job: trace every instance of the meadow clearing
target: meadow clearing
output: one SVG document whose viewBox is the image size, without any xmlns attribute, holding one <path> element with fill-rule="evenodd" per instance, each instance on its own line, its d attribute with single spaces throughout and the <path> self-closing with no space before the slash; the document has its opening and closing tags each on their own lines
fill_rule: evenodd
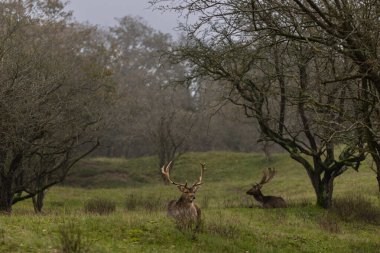
<svg viewBox="0 0 380 253">
<path fill-rule="evenodd" d="M 380 201 L 374 173 L 365 162 L 358 172 L 351 169 L 336 179 L 334 192 L 335 206 L 330 212 L 315 206 L 315 195 L 305 171 L 285 154 L 275 154 L 269 162 L 260 154 L 216 152 L 207 153 L 190 153 L 183 156 L 176 163 L 170 176 L 178 181 L 194 182 L 199 174 L 199 162 L 205 162 L 207 168 L 204 178 L 204 184 L 197 193 L 196 201 L 202 210 L 203 219 L 202 230 L 194 239 L 191 231 L 179 230 L 174 222 L 166 216 L 165 206 L 168 200 L 178 198 L 180 193 L 176 187 L 171 185 L 163 185 L 155 159 L 151 157 L 127 160 L 106 158 L 89 158 L 82 161 L 73 169 L 65 184 L 53 188 L 47 192 L 43 214 L 35 214 L 30 200 L 24 201 L 14 206 L 12 216 L 0 216 L 0 252 L 242 252 L 364 252 L 380 252 Z M 265 167 L 276 167 L 277 174 L 272 181 L 263 187 L 263 194 L 281 196 L 290 204 L 288 209 L 261 209 L 251 196 L 245 194 L 252 184 L 260 180 L 262 171 Z M 92 201 L 111 205 L 110 213 L 102 215 L 90 212 L 85 208 Z"/>
</svg>

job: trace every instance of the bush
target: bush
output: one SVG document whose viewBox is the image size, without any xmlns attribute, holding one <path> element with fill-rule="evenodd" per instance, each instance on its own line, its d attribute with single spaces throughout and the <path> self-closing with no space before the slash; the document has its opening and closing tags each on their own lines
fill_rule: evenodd
<svg viewBox="0 0 380 253">
<path fill-rule="evenodd" d="M 116 209 L 116 203 L 113 201 L 105 199 L 92 199 L 88 201 L 85 204 L 84 208 L 86 213 L 90 213 L 102 215 L 106 215 L 111 213 L 115 211 Z"/>
<path fill-rule="evenodd" d="M 138 201 L 140 200 L 136 197 L 137 196 L 133 194 L 129 194 L 126 199 L 125 205 L 126 203 L 126 209 L 128 210 L 132 210 L 130 211 L 136 210 L 139 204 Z"/>
<path fill-rule="evenodd" d="M 63 253 L 80 253 L 89 252 L 88 242 L 84 239 L 82 231 L 79 226 L 71 222 L 68 223 L 60 226 L 58 230 L 60 245 L 61 249 Z"/>
<path fill-rule="evenodd" d="M 345 198 L 336 199 L 334 202 L 332 207 L 330 211 L 337 215 L 341 220 L 346 221 L 357 221 L 369 223 L 374 224 L 380 224 L 380 207 L 376 206 L 369 200 L 363 197 L 355 196 L 354 197 L 350 196 Z"/>
<path fill-rule="evenodd" d="M 239 227 L 241 225 L 237 222 L 231 221 L 215 220 L 211 220 L 205 224 L 205 229 L 204 227 L 205 232 L 209 233 L 210 234 L 216 235 L 227 238 L 236 238 L 239 234 Z"/>
<path fill-rule="evenodd" d="M 144 198 L 141 196 L 137 196 L 133 194 L 131 194 L 127 196 L 126 201 L 126 208 L 127 210 L 131 210 L 142 209 L 151 212 L 162 210 L 163 210 L 166 205 L 166 201 L 162 200 L 162 198 L 154 196 L 152 197 Z"/>
</svg>

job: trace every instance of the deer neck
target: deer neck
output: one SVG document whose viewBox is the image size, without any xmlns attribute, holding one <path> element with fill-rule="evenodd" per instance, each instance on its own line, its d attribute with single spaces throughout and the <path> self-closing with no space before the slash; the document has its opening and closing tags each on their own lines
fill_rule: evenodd
<svg viewBox="0 0 380 253">
<path fill-rule="evenodd" d="M 190 202 L 183 196 L 182 196 L 177 200 L 176 204 L 178 207 L 187 208 L 195 207 L 194 206 L 194 202 Z"/>
<path fill-rule="evenodd" d="M 256 200 L 259 202 L 263 202 L 264 200 L 264 196 L 261 191 L 262 190 L 257 190 L 253 195 L 253 196 L 255 199 Z"/>
</svg>

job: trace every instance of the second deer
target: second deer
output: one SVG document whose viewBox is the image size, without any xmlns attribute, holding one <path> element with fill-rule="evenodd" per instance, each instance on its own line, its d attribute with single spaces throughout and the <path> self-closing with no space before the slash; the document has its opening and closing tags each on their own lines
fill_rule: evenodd
<svg viewBox="0 0 380 253">
<path fill-rule="evenodd" d="M 183 184 L 177 183 L 171 180 L 169 172 L 172 162 L 167 165 L 162 167 L 161 171 L 164 177 L 172 184 L 177 186 L 182 193 L 181 197 L 177 200 L 171 200 L 168 205 L 168 215 L 172 217 L 176 220 L 178 225 L 183 228 L 190 228 L 194 223 L 196 226 L 195 231 L 199 231 L 201 222 L 201 209 L 194 202 L 195 198 L 195 194 L 201 185 L 205 168 L 205 164 L 201 164 L 201 172 L 200 176 L 196 182 L 192 186 L 188 186 L 187 183 Z"/>
<path fill-rule="evenodd" d="M 261 189 L 263 185 L 267 183 L 273 178 L 276 173 L 274 169 L 268 168 L 269 169 L 263 171 L 263 176 L 260 182 L 260 183 L 254 185 L 251 189 L 246 192 L 248 195 L 252 195 L 255 199 L 256 201 L 260 202 L 263 208 L 286 208 L 287 206 L 286 202 L 285 201 L 282 197 L 274 196 L 266 196 L 262 194 Z"/>
</svg>

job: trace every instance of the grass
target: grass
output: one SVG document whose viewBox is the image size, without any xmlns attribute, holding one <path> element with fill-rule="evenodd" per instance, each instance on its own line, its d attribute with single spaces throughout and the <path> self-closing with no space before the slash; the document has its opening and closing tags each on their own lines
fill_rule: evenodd
<svg viewBox="0 0 380 253">
<path fill-rule="evenodd" d="M 103 199 L 95 198 L 94 199 L 88 200 L 84 205 L 84 209 L 85 213 L 89 213 L 103 215 L 107 215 L 115 211 L 116 209 L 116 203 L 107 199 Z"/>
<path fill-rule="evenodd" d="M 380 207 L 375 176 L 370 169 L 363 167 L 359 172 L 349 171 L 335 181 L 334 196 L 341 211 L 326 211 L 314 206 L 315 197 L 308 178 L 300 166 L 285 155 L 275 155 L 270 163 L 261 156 L 253 154 L 213 152 L 211 153 L 193 153 L 183 156 L 175 165 L 172 176 L 177 181 L 187 180 L 191 182 L 196 179 L 200 171 L 199 161 L 206 162 L 207 168 L 204 178 L 204 184 L 197 194 L 196 202 L 201 206 L 203 218 L 202 230 L 194 241 L 191 232 L 179 231 L 173 221 L 167 217 L 163 206 L 171 199 L 178 198 L 179 192 L 175 186 L 163 186 L 153 158 L 143 158 L 130 160 L 99 158 L 92 158 L 80 163 L 70 176 L 67 186 L 53 187 L 47 194 L 43 215 L 34 215 L 31 201 L 25 201 L 15 206 L 12 216 L 0 216 L 0 252 L 63 252 L 64 245 L 79 245 L 78 238 L 75 233 L 79 233 L 87 252 L 264 252 L 379 252 L 380 244 L 380 225 L 376 223 L 377 211 Z M 257 208 L 257 203 L 244 194 L 251 184 L 260 179 L 262 169 L 269 166 L 275 167 L 278 172 L 274 179 L 263 188 L 263 193 L 282 196 L 291 204 L 288 209 L 266 210 Z M 94 199 L 106 199 L 117 206 L 115 211 L 106 215 L 86 213 L 84 209 L 85 204 Z M 369 202 L 371 206 L 370 220 L 355 218 L 363 216 Z M 361 207 L 358 212 L 349 213 L 353 218 L 347 218 L 347 211 L 357 206 Z M 350 196 L 361 196 L 354 199 L 355 203 L 350 202 Z M 66 239 L 62 240 L 63 233 Z"/>
</svg>

